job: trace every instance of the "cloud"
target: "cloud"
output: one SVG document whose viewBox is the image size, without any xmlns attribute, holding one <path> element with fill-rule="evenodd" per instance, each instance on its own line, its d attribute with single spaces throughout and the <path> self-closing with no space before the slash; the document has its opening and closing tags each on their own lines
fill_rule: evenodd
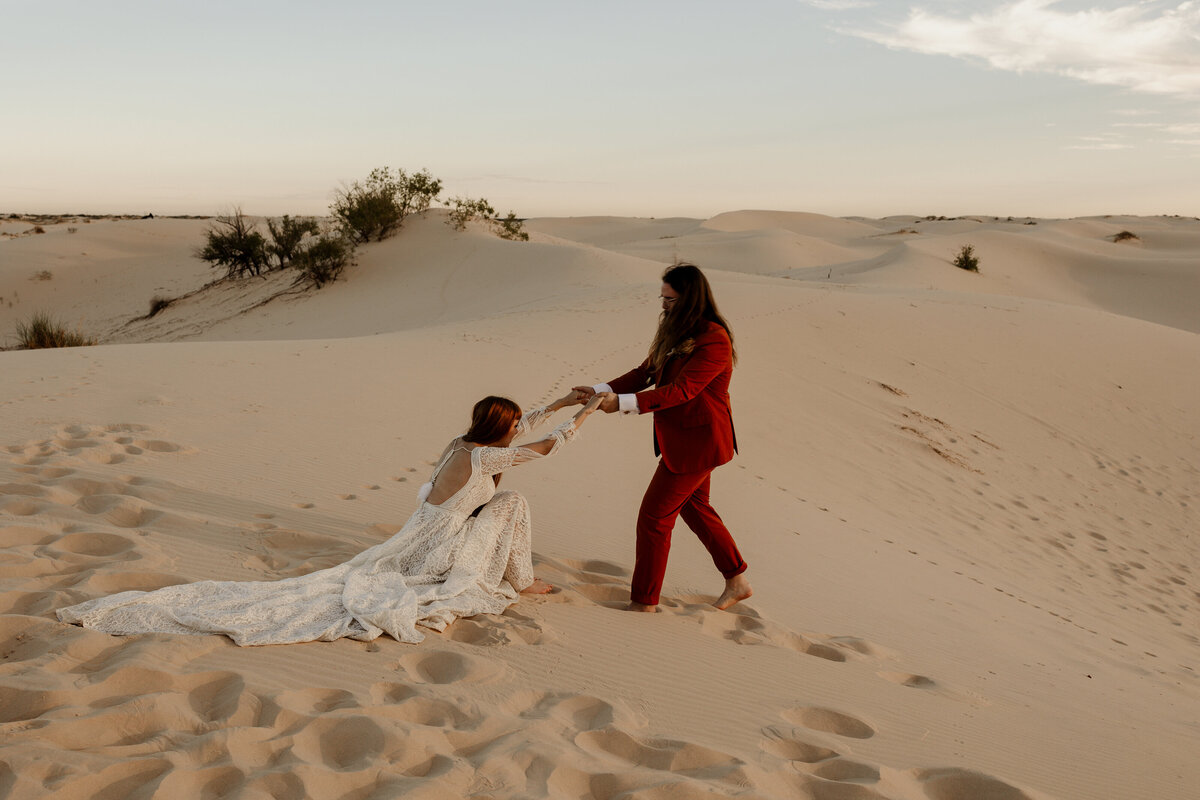
<svg viewBox="0 0 1200 800">
<path fill-rule="evenodd" d="M 803 4 L 824 10 L 845 10 L 870 7 L 876 4 L 870 0 L 800 0 Z"/>
<path fill-rule="evenodd" d="M 1110 151 L 1132 149 L 1132 145 L 1113 142 L 1102 142 L 1100 143 L 1088 143 L 1068 146 L 1064 149 L 1073 150 Z"/>
<path fill-rule="evenodd" d="M 1120 86 L 1147 93 L 1182 96 L 1200 96 L 1200 3 L 1195 0 L 1167 5 L 1145 2 L 1073 11 L 1059 10 L 1060 0 L 1016 0 L 967 16 L 949 16 L 915 7 L 906 19 L 882 31 L 844 31 L 894 48 L 967 59 L 980 59 L 995 68 L 1019 72 L 1041 72 L 1061 75 L 1096 84 Z"/>
</svg>

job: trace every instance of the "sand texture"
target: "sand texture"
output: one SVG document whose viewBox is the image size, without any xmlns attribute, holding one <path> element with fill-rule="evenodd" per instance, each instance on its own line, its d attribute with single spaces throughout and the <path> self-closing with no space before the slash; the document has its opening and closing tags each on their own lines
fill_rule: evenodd
<svg viewBox="0 0 1200 800">
<path fill-rule="evenodd" d="M 363 247 L 341 280 L 318 291 L 294 287 L 290 273 L 209 286 L 218 274 L 193 257 L 207 222 L 194 219 L 69 219 L 41 225 L 6 218 L 0 228 L 0 336 L 40 309 L 101 342 L 100 346 L 0 353 L 0 798 L 143 798 L 539 798 L 668 800 L 719 797 L 825 800 L 1120 800 L 1200 797 L 1200 542 L 1200 220 L 1173 217 L 837 219 L 799 212 L 737 211 L 706 220 L 604 218 L 530 219 L 531 242 L 503 242 L 481 227 L 455 233 L 437 210 L 407 222 L 398 237 Z M 713 500 L 749 563 L 756 596 L 724 613 L 711 608 L 722 579 L 683 523 L 676 528 L 661 615 L 626 614 L 637 504 L 655 466 L 647 417 L 594 416 L 563 453 L 504 475 L 532 506 L 535 567 L 558 591 L 522 600 L 502 615 L 462 619 L 416 646 L 382 639 L 240 649 L 223 636 L 111 636 L 57 622 L 55 609 L 101 595 L 207 579 L 270 580 L 335 565 L 400 529 L 445 442 L 465 429 L 471 405 L 484 394 L 506 394 L 526 406 L 551 400 L 578 383 L 608 380 L 641 362 L 656 323 L 661 269 L 677 257 L 703 266 L 733 327 L 740 358 L 731 389 L 741 454 L 713 475 Z M 950 265 L 962 245 L 975 245 L 978 275 Z M 176 301 L 148 317 L 152 296 Z"/>
</svg>

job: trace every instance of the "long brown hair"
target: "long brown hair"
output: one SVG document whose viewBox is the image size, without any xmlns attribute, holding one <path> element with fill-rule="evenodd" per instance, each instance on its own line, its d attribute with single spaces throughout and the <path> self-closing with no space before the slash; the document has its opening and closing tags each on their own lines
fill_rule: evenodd
<svg viewBox="0 0 1200 800">
<path fill-rule="evenodd" d="M 732 358 L 736 364 L 736 350 L 733 346 L 733 333 L 728 323 L 718 310 L 709 282 L 698 267 L 689 263 L 678 263 L 670 267 L 663 273 L 662 281 L 678 293 L 679 298 L 661 314 L 658 328 L 649 352 L 649 361 L 654 371 L 661 371 L 670 355 L 690 353 L 696 336 L 703 332 L 707 322 L 713 322 L 724 328 L 730 339 Z"/>
<path fill-rule="evenodd" d="M 518 404 L 509 398 L 494 396 L 488 396 L 477 402 L 473 408 L 471 425 L 463 439 L 468 442 L 487 445 L 500 440 L 508 433 L 514 421 L 520 418 L 522 412 Z"/>
</svg>

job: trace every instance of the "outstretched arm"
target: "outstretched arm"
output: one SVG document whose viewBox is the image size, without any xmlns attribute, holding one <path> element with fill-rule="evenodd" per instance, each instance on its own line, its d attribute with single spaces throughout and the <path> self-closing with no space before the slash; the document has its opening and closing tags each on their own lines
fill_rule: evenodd
<svg viewBox="0 0 1200 800">
<path fill-rule="evenodd" d="M 715 330 L 697 338 L 694 349 L 680 372 L 670 383 L 647 389 L 654 379 L 647 362 L 608 384 L 598 385 L 595 389 L 607 388 L 613 392 L 599 407 L 603 412 L 645 413 L 679 405 L 692 399 L 729 366 L 732 358 L 732 347 L 727 334 L 722 330 Z M 578 391 L 586 391 L 591 387 L 574 387 Z"/>
<path fill-rule="evenodd" d="M 591 415 L 608 395 L 604 394 L 597 394 L 572 418 L 557 427 L 546 437 L 538 441 L 514 447 L 484 447 L 479 449 L 480 464 L 486 474 L 494 475 L 522 463 L 552 455 L 564 444 L 574 438 L 577 431 L 587 417 Z"/>
<path fill-rule="evenodd" d="M 732 347 L 728 336 L 723 329 L 717 329 L 697 338 L 694 349 L 678 373 L 670 382 L 645 391 L 638 392 L 635 397 L 638 413 L 645 413 L 664 409 L 683 404 L 697 396 L 719 375 L 731 367 L 732 359 Z"/>
<path fill-rule="evenodd" d="M 518 424 L 517 435 L 522 436 L 531 432 L 549 419 L 551 415 L 562 408 L 586 402 L 587 396 L 582 392 L 574 390 L 546 406 L 530 409 L 523 414 Z"/>
<path fill-rule="evenodd" d="M 573 428 L 577 431 L 584 421 L 599 408 L 602 402 L 608 397 L 610 393 L 595 393 L 573 417 Z M 521 446 L 521 448 L 531 450 L 541 455 L 548 455 L 560 441 L 552 435 L 539 441 Z"/>
</svg>

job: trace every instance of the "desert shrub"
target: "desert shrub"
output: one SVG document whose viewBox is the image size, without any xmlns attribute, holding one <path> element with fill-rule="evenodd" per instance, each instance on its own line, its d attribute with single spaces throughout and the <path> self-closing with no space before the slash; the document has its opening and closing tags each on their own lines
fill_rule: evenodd
<svg viewBox="0 0 1200 800">
<path fill-rule="evenodd" d="M 491 220 L 495 216 L 495 211 L 485 198 L 474 199 L 459 197 L 455 197 L 450 202 L 450 209 L 447 223 L 457 230 L 464 230 L 468 222 L 475 219 Z"/>
<path fill-rule="evenodd" d="M 45 312 L 37 312 L 26 322 L 17 322 L 16 333 L 19 342 L 18 347 L 22 349 L 32 349 L 85 346 L 96 344 L 95 340 L 89 339 L 77 331 L 70 331 L 56 321 Z"/>
<path fill-rule="evenodd" d="M 529 237 L 522 229 L 522 221 L 516 217 L 514 212 L 510 212 L 506 218 L 497 218 L 495 210 L 485 198 L 473 199 L 457 197 L 451 201 L 451 208 L 447 222 L 457 230 L 464 230 L 468 221 L 475 219 L 486 220 L 495 234 L 502 238 L 513 240 L 527 241 Z"/>
<path fill-rule="evenodd" d="M 68 234 L 73 234 L 77 233 L 78 229 L 77 227 L 68 227 L 67 230 Z"/>
<path fill-rule="evenodd" d="M 364 183 L 355 182 L 337 192 L 330 210 L 345 234 L 357 242 L 380 241 L 395 233 L 408 215 L 425 211 L 441 192 L 442 183 L 426 171 L 409 174 L 399 168 L 393 173 L 388 167 L 373 169 Z"/>
<path fill-rule="evenodd" d="M 493 222 L 493 229 L 498 236 L 505 239 L 521 241 L 528 241 L 529 237 L 527 233 L 523 231 L 523 221 L 516 217 L 514 212 L 510 211 L 506 218 L 498 219 Z"/>
<path fill-rule="evenodd" d="M 149 317 L 153 317 L 165 309 L 173 303 L 173 299 L 168 298 L 156 295 L 150 301 Z"/>
<path fill-rule="evenodd" d="M 48 281 L 53 279 L 53 273 L 47 270 L 44 270 L 37 273 L 33 276 L 32 280 L 44 281 Z"/>
<path fill-rule="evenodd" d="M 291 263 L 301 274 L 301 280 L 306 280 L 319 288 L 324 285 L 337 279 L 345 267 L 352 262 L 355 245 L 354 241 L 339 231 L 335 231 L 313 238 L 309 244 L 297 250 Z"/>
<path fill-rule="evenodd" d="M 398 169 L 398 174 L 401 178 L 401 191 L 398 197 L 402 214 L 401 219 L 415 213 L 421 213 L 427 210 L 432 202 L 438 199 L 442 189 L 442 183 L 440 179 L 435 179 L 426 169 L 405 177 L 403 171 Z"/>
<path fill-rule="evenodd" d="M 257 229 L 254 223 L 247 219 L 240 209 L 235 207 L 230 214 L 217 216 L 206 233 L 206 244 L 196 253 L 197 257 L 215 266 L 225 266 L 229 278 L 260 274 L 269 266 L 267 241 Z"/>
<path fill-rule="evenodd" d="M 44 234 L 45 230 L 42 226 L 38 225 L 32 229 L 32 234 Z"/>
<path fill-rule="evenodd" d="M 316 220 L 311 218 L 293 218 L 285 214 L 278 221 L 271 219 L 267 222 L 271 240 L 267 250 L 278 259 L 278 266 L 282 268 L 292 261 L 299 249 L 302 241 L 306 235 L 317 235 L 320 229 Z"/>
<path fill-rule="evenodd" d="M 1127 230 L 1123 230 L 1112 237 L 1113 243 L 1130 240 L 1135 241 L 1140 241 L 1140 237 L 1133 233 Z"/>
<path fill-rule="evenodd" d="M 958 268 L 970 271 L 978 272 L 979 259 L 974 255 L 974 250 L 973 246 L 968 244 L 963 246 L 952 263 Z"/>
</svg>

